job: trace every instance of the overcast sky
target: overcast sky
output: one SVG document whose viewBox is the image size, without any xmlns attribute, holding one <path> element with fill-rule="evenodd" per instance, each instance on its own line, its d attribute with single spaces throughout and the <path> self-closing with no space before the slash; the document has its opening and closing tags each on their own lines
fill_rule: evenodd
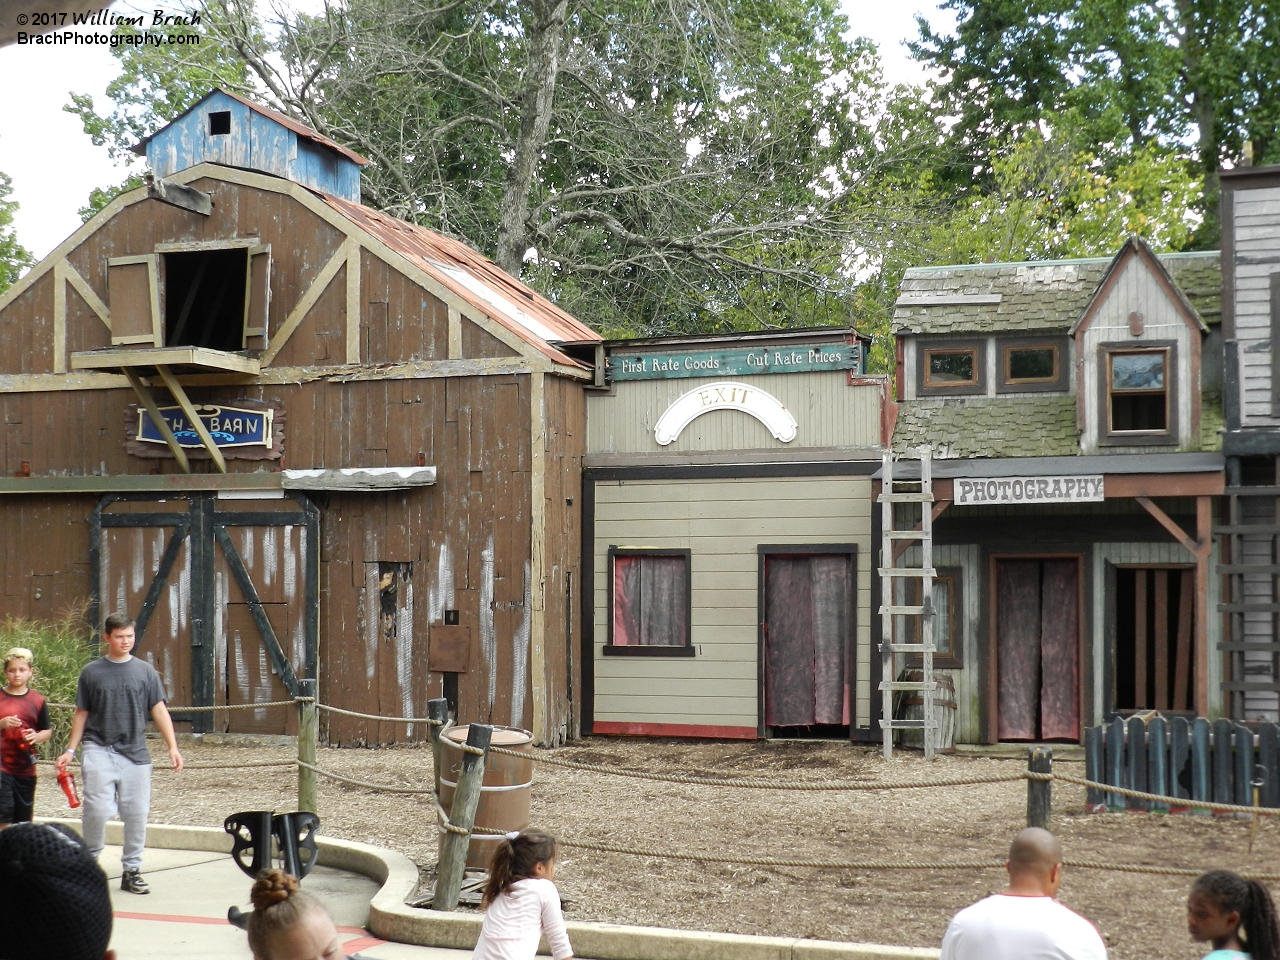
<svg viewBox="0 0 1280 960">
<path fill-rule="evenodd" d="M 9 91 L 0 98 L 0 170 L 13 178 L 13 198 L 20 204 L 15 220 L 18 241 L 42 259 L 81 224 L 76 211 L 85 204 L 92 188 L 119 184 L 125 173 L 110 163 L 105 148 L 94 146 L 75 117 L 63 111 L 71 92 L 92 94 L 101 112 L 105 107 L 105 86 L 118 74 L 117 63 L 105 47 L 64 46 L 46 47 L 13 45 L 0 48 L 0 91 Z M 937 26 L 951 22 L 949 12 L 936 10 L 936 0 L 908 0 L 902 4 L 882 0 L 843 0 L 843 6 L 856 33 L 873 39 L 881 49 L 887 79 L 893 82 L 920 82 L 925 78 L 920 65 L 910 60 L 902 43 L 917 34 L 913 15 L 921 12 Z M 296 6 L 310 6 L 309 0 L 300 0 Z"/>
</svg>

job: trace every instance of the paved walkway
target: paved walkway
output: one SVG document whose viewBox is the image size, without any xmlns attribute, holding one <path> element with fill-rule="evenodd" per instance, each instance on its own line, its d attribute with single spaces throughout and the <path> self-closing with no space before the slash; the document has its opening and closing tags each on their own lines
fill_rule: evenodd
<svg viewBox="0 0 1280 960">
<path fill-rule="evenodd" d="M 100 859 L 110 878 L 116 920 L 111 945 L 121 960 L 251 960 L 245 933 L 227 923 L 227 909 L 234 904 L 246 910 L 251 882 L 226 854 L 173 850 L 147 849 L 143 872 L 153 892 L 143 897 L 120 891 L 120 847 L 107 846 Z M 377 960 L 465 960 L 471 952 L 388 943 L 367 934 L 368 906 L 379 885 L 364 876 L 319 866 L 303 882 L 303 887 L 321 900 L 331 912 L 344 939 L 344 950 Z"/>
</svg>

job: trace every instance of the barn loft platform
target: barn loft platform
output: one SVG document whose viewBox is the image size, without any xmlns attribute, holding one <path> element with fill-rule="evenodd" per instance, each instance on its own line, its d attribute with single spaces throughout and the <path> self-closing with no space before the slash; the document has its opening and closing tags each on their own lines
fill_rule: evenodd
<svg viewBox="0 0 1280 960">
<path fill-rule="evenodd" d="M 261 372 L 260 361 L 236 353 L 192 346 L 150 347 L 122 350 L 117 348 L 70 353 L 70 366 L 72 370 L 88 370 L 114 372 L 124 369 L 131 369 L 142 375 L 149 375 L 162 366 L 178 374 L 197 372 L 237 373 L 256 378 Z"/>
</svg>

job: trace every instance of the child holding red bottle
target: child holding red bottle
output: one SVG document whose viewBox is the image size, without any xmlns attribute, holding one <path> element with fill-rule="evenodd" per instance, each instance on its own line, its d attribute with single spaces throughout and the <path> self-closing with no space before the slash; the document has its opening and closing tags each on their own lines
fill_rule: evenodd
<svg viewBox="0 0 1280 960">
<path fill-rule="evenodd" d="M 36 762 L 38 745 L 48 740 L 52 733 L 45 697 L 29 687 L 33 671 L 32 667 L 33 655 L 29 649 L 16 646 L 5 653 L 3 665 L 7 686 L 0 691 L 0 830 L 16 822 L 32 821 L 36 779 Z"/>
</svg>

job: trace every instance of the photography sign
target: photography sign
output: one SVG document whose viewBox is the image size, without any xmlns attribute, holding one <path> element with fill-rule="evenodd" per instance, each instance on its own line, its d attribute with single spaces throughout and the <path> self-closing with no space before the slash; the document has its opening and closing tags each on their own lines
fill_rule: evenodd
<svg viewBox="0 0 1280 960">
<path fill-rule="evenodd" d="M 747 348 L 712 351 L 615 354 L 608 358 L 606 376 L 610 381 L 704 377 L 735 377 L 759 374 L 859 370 L 861 365 L 861 343 L 827 343 L 816 345 Z"/>
<path fill-rule="evenodd" d="M 984 504 L 1027 504 L 1099 502 L 1104 500 L 1104 483 L 1102 475 L 1072 475 L 1072 476 L 953 479 L 953 502 L 955 506 Z"/>
</svg>

